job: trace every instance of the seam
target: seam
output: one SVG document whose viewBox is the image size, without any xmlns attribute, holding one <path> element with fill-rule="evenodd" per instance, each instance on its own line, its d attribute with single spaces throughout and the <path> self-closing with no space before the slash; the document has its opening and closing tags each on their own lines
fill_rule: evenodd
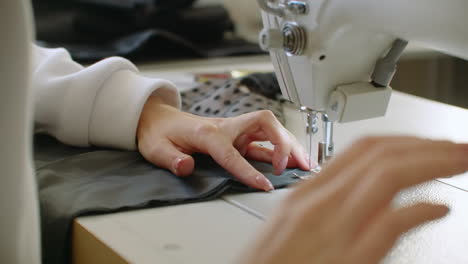
<svg viewBox="0 0 468 264">
<path fill-rule="evenodd" d="M 227 198 L 223 196 L 223 197 L 220 198 L 229 204 L 243 211 L 248 214 L 253 216 L 263 221 L 266 221 L 266 216 L 256 211 L 241 203 L 231 199 Z"/>
</svg>

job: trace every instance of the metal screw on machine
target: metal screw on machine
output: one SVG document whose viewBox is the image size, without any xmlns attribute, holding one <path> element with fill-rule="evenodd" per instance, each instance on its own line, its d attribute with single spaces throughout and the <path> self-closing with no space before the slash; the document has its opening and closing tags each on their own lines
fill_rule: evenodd
<svg viewBox="0 0 468 264">
<path fill-rule="evenodd" d="M 274 49 L 282 49 L 290 55 L 295 56 L 299 56 L 303 54 L 305 50 L 306 46 L 306 33 L 304 29 L 300 26 L 294 23 L 286 23 L 281 31 L 277 29 L 264 29 L 260 34 L 259 40 L 261 48 L 267 51 Z"/>
<path fill-rule="evenodd" d="M 284 17 L 286 14 L 285 10 L 287 10 L 293 14 L 296 15 L 305 15 L 309 12 L 309 8 L 307 3 L 302 1 L 288 1 L 286 5 L 282 4 L 278 4 L 275 6 L 271 5 L 272 0 L 257 0 L 257 2 L 260 8 L 269 13 L 280 17 Z"/>
<path fill-rule="evenodd" d="M 268 0 L 257 0 L 257 2 L 260 8 L 266 12 L 273 14 L 277 16 L 282 17 L 285 15 L 285 10 L 280 6 L 279 5 L 275 7 L 271 6 L 270 5 Z"/>
<path fill-rule="evenodd" d="M 309 9 L 307 3 L 299 1 L 289 1 L 287 4 L 287 9 L 292 13 L 296 15 L 306 15 L 309 11 Z"/>
<path fill-rule="evenodd" d="M 303 54 L 306 47 L 306 33 L 304 29 L 300 26 L 294 23 L 286 23 L 283 28 L 284 45 L 284 49 L 287 53 L 291 55 L 298 56 Z"/>
</svg>

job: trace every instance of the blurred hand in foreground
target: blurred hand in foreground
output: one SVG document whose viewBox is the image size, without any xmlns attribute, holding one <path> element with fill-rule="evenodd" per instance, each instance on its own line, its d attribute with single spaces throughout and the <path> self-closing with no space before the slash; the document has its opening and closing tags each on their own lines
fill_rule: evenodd
<svg viewBox="0 0 468 264">
<path fill-rule="evenodd" d="M 408 137 L 383 137 L 381 138 L 366 138 L 359 141 L 346 151 L 331 161 L 317 177 L 298 185 L 284 202 L 274 217 L 267 223 L 266 228 L 257 241 L 249 250 L 241 263 L 257 264 L 312 263 L 378 263 L 387 253 L 401 234 L 425 222 L 441 218 L 449 212 L 447 206 L 424 203 L 420 203 L 404 208 L 395 208 L 391 206 L 391 201 L 398 192 L 406 188 L 434 179 L 459 174 L 468 170 L 468 145 L 457 144 L 443 141 L 434 141 Z"/>
</svg>

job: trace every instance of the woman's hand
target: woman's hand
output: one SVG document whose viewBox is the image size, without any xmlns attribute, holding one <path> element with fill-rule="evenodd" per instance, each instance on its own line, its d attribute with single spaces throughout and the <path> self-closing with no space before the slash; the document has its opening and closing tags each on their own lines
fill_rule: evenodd
<svg viewBox="0 0 468 264">
<path fill-rule="evenodd" d="M 149 161 L 160 167 L 168 169 L 178 176 L 189 176 L 194 169 L 194 161 L 190 154 L 195 153 L 203 153 L 211 155 L 213 159 L 243 183 L 251 187 L 268 191 L 273 190 L 273 186 L 264 175 L 253 168 L 244 158 L 272 163 L 276 174 L 280 174 L 286 167 L 299 167 L 304 170 L 309 170 L 307 156 L 299 143 L 278 121 L 270 111 L 261 111 L 230 118 L 211 118 L 201 117 L 182 112 L 177 109 L 165 104 L 157 97 L 150 97 L 145 105 L 141 115 L 137 133 L 138 147 L 141 154 Z M 259 146 L 253 141 L 270 141 L 274 146 L 274 150 Z"/>
<path fill-rule="evenodd" d="M 331 161 L 317 177 L 298 186 L 284 202 L 281 208 L 271 220 L 266 229 L 242 263 L 262 264 L 309 263 L 378 263 L 387 253 L 401 234 L 422 223 L 440 218 L 446 215 L 448 211 L 447 206 L 421 203 L 404 208 L 395 208 L 391 206 L 392 199 L 401 190 L 433 179 L 462 173 L 468 170 L 468 145 L 460 145 L 449 142 L 433 141 L 407 137 L 386 137 L 382 138 L 367 138 L 359 141 L 344 153 Z"/>
</svg>

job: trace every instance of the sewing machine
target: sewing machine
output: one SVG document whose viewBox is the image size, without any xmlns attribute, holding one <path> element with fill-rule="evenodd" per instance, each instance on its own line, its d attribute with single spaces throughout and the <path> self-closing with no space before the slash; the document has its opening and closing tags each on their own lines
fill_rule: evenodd
<svg viewBox="0 0 468 264">
<path fill-rule="evenodd" d="M 317 146 L 321 146 L 320 162 L 325 162 L 333 153 L 333 122 L 346 122 L 384 115 L 390 92 L 389 83 L 394 71 L 394 65 L 407 40 L 414 40 L 463 58 L 468 58 L 468 29 L 465 17 L 468 1 L 462 0 L 414 0 L 410 1 L 396 0 L 345 0 L 273 1 L 259 0 L 266 29 L 261 36 L 262 46 L 270 50 L 283 92 L 287 97 L 299 105 L 306 114 L 309 135 L 314 138 L 319 138 L 320 122 L 324 123 L 324 135 Z M 0 188 L 0 208 L 2 215 L 0 230 L 1 243 L 0 254 L 2 263 L 40 263 L 40 254 L 38 204 L 31 159 L 32 115 L 32 94 L 30 82 L 30 63 L 29 44 L 32 40 L 31 14 L 30 3 L 26 0 L 2 0 L 0 4 L 0 30 L 2 37 L 0 53 L 0 122 L 2 126 L 2 134 L 0 138 L 0 166 L 2 173 Z"/>
<path fill-rule="evenodd" d="M 316 160 L 318 165 L 312 171 L 320 171 L 320 166 L 332 157 L 334 152 L 333 133 L 333 123 L 356 121 L 385 115 L 391 93 L 390 83 L 396 71 L 396 63 L 409 41 L 415 41 L 430 47 L 468 60 L 468 22 L 465 17 L 465 13 L 468 8 L 468 1 L 458 0 L 443 1 L 435 0 L 415 0 L 411 1 L 397 0 L 305 0 L 301 1 L 285 0 L 256 0 L 262 10 L 264 29 L 260 34 L 259 41 L 262 48 L 269 51 L 284 96 L 296 104 L 304 114 L 306 132 L 309 136 L 308 150 L 312 160 Z"/>
</svg>

